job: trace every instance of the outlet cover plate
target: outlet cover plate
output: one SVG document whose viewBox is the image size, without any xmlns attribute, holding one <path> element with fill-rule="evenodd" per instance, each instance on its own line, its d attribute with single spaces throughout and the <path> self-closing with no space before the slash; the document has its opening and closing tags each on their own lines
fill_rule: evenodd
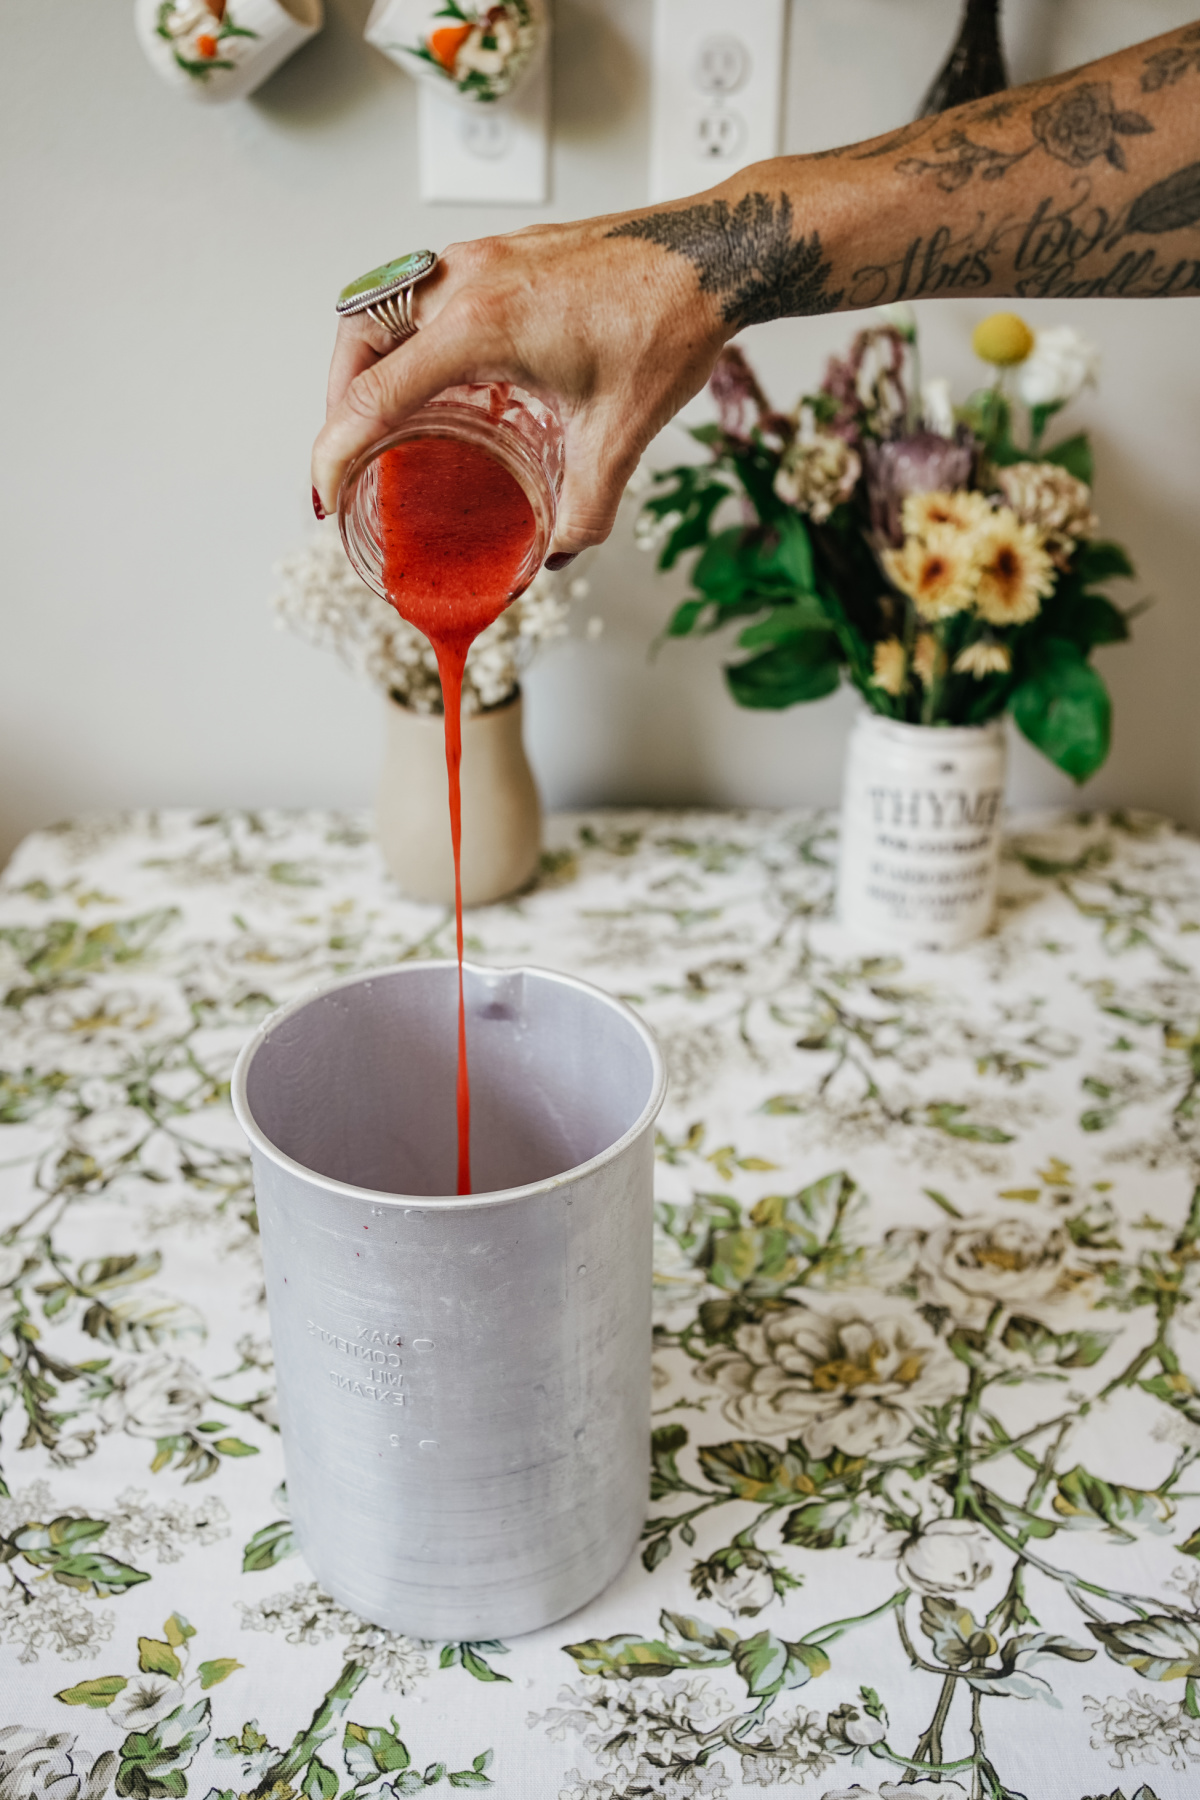
<svg viewBox="0 0 1200 1800">
<path fill-rule="evenodd" d="M 786 0 L 654 0 L 652 55 L 652 117 L 649 198 L 654 201 L 679 198 L 711 187 L 746 165 L 779 154 Z"/>
<path fill-rule="evenodd" d="M 419 86 L 418 129 L 420 197 L 423 202 L 532 204 L 548 198 L 549 59 L 545 56 L 511 97 L 494 103 L 470 103 L 440 94 L 425 84 Z"/>
</svg>

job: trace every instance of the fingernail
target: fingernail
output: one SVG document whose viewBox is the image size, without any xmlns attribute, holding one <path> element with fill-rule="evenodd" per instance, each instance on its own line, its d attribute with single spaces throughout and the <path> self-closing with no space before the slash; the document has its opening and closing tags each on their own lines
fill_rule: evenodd
<svg viewBox="0 0 1200 1800">
<path fill-rule="evenodd" d="M 551 572 L 559 572 L 571 564 L 579 553 L 566 553 L 561 552 L 553 554 L 546 559 L 544 567 Z"/>
<path fill-rule="evenodd" d="M 312 501 L 314 513 L 318 521 L 323 521 L 327 516 L 317 489 L 313 485 L 312 492 Z"/>
</svg>

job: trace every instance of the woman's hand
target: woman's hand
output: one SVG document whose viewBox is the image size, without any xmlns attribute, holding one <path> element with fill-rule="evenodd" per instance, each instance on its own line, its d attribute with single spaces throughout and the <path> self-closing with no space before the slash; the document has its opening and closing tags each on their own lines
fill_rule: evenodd
<svg viewBox="0 0 1200 1800">
<path fill-rule="evenodd" d="M 566 433 L 566 473 L 553 548 L 556 558 L 572 555 L 608 537 L 626 484 L 646 446 L 680 406 L 703 386 L 731 329 L 712 299 L 699 290 L 692 265 L 647 243 L 609 237 L 623 215 L 570 224 L 536 226 L 505 236 L 452 245 L 412 294 L 418 334 L 400 346 L 364 313 L 341 319 L 329 379 L 326 422 L 313 448 L 313 485 L 330 511 L 350 460 L 444 388 L 461 383 L 508 380 L 552 405 Z"/>
</svg>

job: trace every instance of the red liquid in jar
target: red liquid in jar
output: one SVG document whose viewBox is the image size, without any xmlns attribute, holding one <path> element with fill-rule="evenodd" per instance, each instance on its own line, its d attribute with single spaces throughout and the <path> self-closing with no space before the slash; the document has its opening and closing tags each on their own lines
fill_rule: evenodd
<svg viewBox="0 0 1200 1800">
<path fill-rule="evenodd" d="M 536 529 L 532 506 L 517 480 L 481 446 L 430 434 L 385 450 L 378 459 L 378 505 L 383 554 L 383 578 L 388 597 L 401 616 L 428 636 L 437 656 L 443 696 L 451 832 L 455 877 L 456 934 L 459 976 L 457 1106 L 458 1134 L 458 1194 L 470 1194 L 470 1098 L 463 982 L 463 927 L 461 873 L 461 692 L 466 656 L 471 643 L 519 593 L 518 574 L 529 555 Z"/>
</svg>

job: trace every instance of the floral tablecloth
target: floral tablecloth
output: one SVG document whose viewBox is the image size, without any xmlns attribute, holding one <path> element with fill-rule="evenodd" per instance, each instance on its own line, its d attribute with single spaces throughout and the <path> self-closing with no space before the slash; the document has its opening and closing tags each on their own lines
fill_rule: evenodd
<svg viewBox="0 0 1200 1800">
<path fill-rule="evenodd" d="M 1200 1772 L 1200 844 L 1158 820 L 1120 816 L 1032 821 L 1008 841 L 1000 930 L 970 951 L 946 957 L 865 955 L 829 917 L 836 822 L 820 815 L 626 812 L 556 818 L 537 890 L 468 918 L 475 957 L 567 967 L 630 998 L 661 1035 L 673 1081 L 660 1136 L 653 1484 L 641 1557 L 583 1614 L 512 1643 L 424 1643 L 378 1630 L 320 1592 L 290 1537 L 247 1155 L 227 1102 L 233 1056 L 265 1011 L 334 974 L 452 948 L 446 915 L 395 896 L 362 820 L 333 815 L 178 813 L 74 824 L 27 839 L 0 884 L 0 1393 L 4 1481 L 0 1515 L 0 1800 L 256 1795 L 390 1799 L 431 1788 L 486 1789 L 514 1800 L 751 1794 L 777 1786 L 811 1795 L 1185 1798 Z"/>
</svg>

